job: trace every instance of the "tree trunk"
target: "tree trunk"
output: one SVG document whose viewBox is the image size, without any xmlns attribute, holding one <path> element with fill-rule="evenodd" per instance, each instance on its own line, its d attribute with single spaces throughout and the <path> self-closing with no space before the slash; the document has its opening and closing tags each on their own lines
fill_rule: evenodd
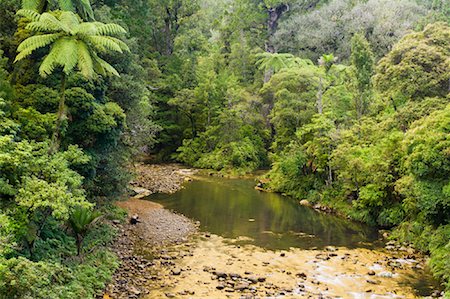
<svg viewBox="0 0 450 299">
<path fill-rule="evenodd" d="M 268 36 L 267 40 L 265 44 L 265 48 L 266 52 L 271 53 L 275 53 L 276 51 L 274 46 L 272 40 L 277 28 L 279 19 L 280 19 L 283 13 L 289 11 L 289 6 L 285 4 L 281 4 L 274 8 L 268 8 L 268 19 L 267 24 Z M 264 75 L 264 83 L 267 83 L 273 75 L 273 69 L 267 69 Z"/>
<path fill-rule="evenodd" d="M 63 73 L 61 81 L 61 85 L 60 98 L 58 110 L 55 130 L 52 137 L 51 145 L 49 151 L 50 155 L 55 153 L 59 150 L 61 139 L 61 127 L 64 120 L 66 116 L 65 101 L 66 79 L 66 75 L 67 74 Z"/>
<path fill-rule="evenodd" d="M 319 82 L 319 84 L 317 96 L 317 101 L 316 106 L 317 104 L 318 113 L 321 114 L 323 113 L 323 79 L 324 78 L 320 77 Z"/>
<path fill-rule="evenodd" d="M 81 235 L 79 234 L 78 233 L 76 237 L 77 253 L 78 258 L 81 254 L 81 251 L 83 239 Z"/>
</svg>

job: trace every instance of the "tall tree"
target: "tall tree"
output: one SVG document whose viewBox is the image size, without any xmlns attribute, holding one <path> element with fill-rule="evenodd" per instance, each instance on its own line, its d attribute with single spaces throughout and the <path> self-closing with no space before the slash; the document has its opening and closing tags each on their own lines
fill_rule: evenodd
<svg viewBox="0 0 450 299">
<path fill-rule="evenodd" d="M 354 101 L 357 117 L 359 120 L 363 114 L 367 112 L 368 105 L 371 92 L 371 78 L 373 74 L 374 64 L 374 57 L 370 45 L 363 35 L 359 34 L 355 34 L 351 41 L 351 63 L 353 68 L 353 72 L 356 80 L 354 85 L 355 85 L 356 92 Z"/>
<path fill-rule="evenodd" d="M 46 13 L 40 14 L 30 10 L 21 10 L 17 13 L 32 20 L 25 28 L 36 33 L 22 42 L 17 49 L 18 53 L 15 62 L 19 61 L 27 57 L 36 50 L 43 48 L 48 49 L 48 53 L 40 65 L 39 74 L 44 78 L 50 75 L 57 69 L 62 69 L 61 87 L 56 127 L 53 136 L 51 150 L 54 154 L 58 149 L 61 138 L 61 126 L 66 117 L 65 100 L 66 78 L 77 68 L 85 78 L 90 79 L 97 73 L 103 76 L 111 74 L 119 76 L 118 72 L 107 62 L 98 56 L 99 53 L 120 52 L 129 51 L 128 46 L 115 36 L 126 32 L 122 27 L 116 24 L 105 24 L 98 22 L 83 22 L 76 13 L 66 11 L 55 13 Z"/>
</svg>

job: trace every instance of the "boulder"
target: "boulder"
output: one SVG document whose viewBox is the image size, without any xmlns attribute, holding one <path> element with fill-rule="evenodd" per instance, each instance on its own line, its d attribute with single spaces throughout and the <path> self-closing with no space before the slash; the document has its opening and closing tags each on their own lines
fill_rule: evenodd
<svg viewBox="0 0 450 299">
<path fill-rule="evenodd" d="M 299 205 L 310 207 L 311 205 L 309 201 L 305 199 L 301 200 L 299 203 L 301 204 Z"/>
</svg>

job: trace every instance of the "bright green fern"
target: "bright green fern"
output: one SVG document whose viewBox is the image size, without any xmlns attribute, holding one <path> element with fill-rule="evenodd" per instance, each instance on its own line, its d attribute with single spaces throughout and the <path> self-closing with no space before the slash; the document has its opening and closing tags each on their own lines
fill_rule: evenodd
<svg viewBox="0 0 450 299">
<path fill-rule="evenodd" d="M 64 100 L 66 78 L 76 70 L 80 71 L 82 75 L 88 79 L 93 78 L 95 74 L 106 76 L 111 74 L 119 76 L 118 72 L 108 63 L 98 55 L 116 52 L 122 53 L 129 50 L 128 46 L 115 36 L 127 33 L 122 27 L 116 24 L 106 24 L 98 22 L 83 22 L 78 15 L 70 11 L 47 12 L 40 14 L 33 10 L 22 9 L 18 11 L 18 15 L 23 16 L 31 21 L 25 28 L 36 34 L 22 41 L 17 50 L 18 54 L 14 62 L 25 59 L 38 49 L 48 49 L 48 53 L 43 60 L 39 68 L 39 73 L 42 77 L 46 77 L 58 70 L 62 70 L 61 90 L 57 121 L 56 128 L 52 140 L 51 152 L 55 152 L 59 149 L 61 126 L 65 118 L 65 98 Z"/>
</svg>

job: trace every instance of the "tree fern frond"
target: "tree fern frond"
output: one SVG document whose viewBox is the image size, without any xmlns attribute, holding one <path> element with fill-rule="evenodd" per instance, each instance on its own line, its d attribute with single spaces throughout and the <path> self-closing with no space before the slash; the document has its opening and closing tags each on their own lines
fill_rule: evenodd
<svg viewBox="0 0 450 299">
<path fill-rule="evenodd" d="M 27 25 L 26 28 L 28 30 L 36 32 L 43 32 L 47 33 L 52 32 L 59 32 L 62 30 L 56 26 L 55 25 L 54 23 L 46 22 L 48 21 L 40 22 L 42 21 L 38 21 L 36 22 L 32 22 Z"/>
<path fill-rule="evenodd" d="M 16 14 L 20 16 L 25 17 L 29 19 L 34 22 L 38 21 L 41 15 L 37 12 L 35 10 L 27 9 L 19 9 Z"/>
<path fill-rule="evenodd" d="M 22 8 L 25 10 L 34 10 L 32 11 L 37 12 L 39 8 L 39 1 L 35 0 L 22 0 Z"/>
<path fill-rule="evenodd" d="M 59 65 L 63 66 L 63 71 L 68 75 L 70 74 L 77 65 L 78 63 L 78 41 L 74 39 L 64 39 L 60 46 L 59 53 L 57 61 Z"/>
<path fill-rule="evenodd" d="M 114 67 L 112 66 L 107 62 L 100 58 L 99 62 L 105 70 L 107 75 L 109 74 L 114 75 L 118 77 L 120 77 L 120 75 Z"/>
<path fill-rule="evenodd" d="M 76 33 L 89 36 L 90 35 L 99 35 L 98 29 L 98 25 L 92 22 L 86 22 L 79 24 L 76 29 Z"/>
<path fill-rule="evenodd" d="M 64 11 L 68 11 L 75 12 L 75 8 L 72 1 L 70 0 L 57 0 L 58 4 L 60 9 Z"/>
<path fill-rule="evenodd" d="M 126 52 L 130 52 L 130 50 L 127 44 L 121 40 L 117 38 L 109 36 L 108 37 L 104 37 L 114 42 L 119 45 L 119 46 L 122 50 L 122 51 Z"/>
<path fill-rule="evenodd" d="M 61 66 L 66 74 L 70 74 L 72 72 L 78 61 L 77 45 L 77 41 L 66 37 L 58 39 L 53 45 L 51 49 L 49 54 L 43 61 L 39 70 L 41 76 L 45 77 L 51 74 L 57 66 Z"/>
<path fill-rule="evenodd" d="M 86 44 L 82 42 L 79 42 L 77 47 L 78 53 L 78 68 L 84 77 L 89 79 L 93 77 L 94 73 L 94 68 L 92 59 L 91 54 Z"/>
<path fill-rule="evenodd" d="M 57 19 L 56 17 L 49 13 L 44 13 L 40 16 L 39 20 L 28 24 L 26 28 L 33 31 L 42 32 L 54 32 L 63 31 L 68 33 L 70 32 L 70 28 L 69 28 Z"/>
<path fill-rule="evenodd" d="M 89 41 L 98 51 L 103 52 L 108 52 L 108 50 L 123 53 L 122 49 L 115 41 L 111 40 L 107 37 L 103 36 L 89 36 L 88 39 Z"/>
<path fill-rule="evenodd" d="M 109 23 L 111 24 L 102 24 L 98 26 L 98 31 L 100 35 L 112 35 L 125 34 L 126 32 L 126 30 L 121 26 L 117 24 Z"/>
<path fill-rule="evenodd" d="M 74 12 L 64 11 L 66 12 L 62 12 L 60 18 L 61 23 L 62 23 L 73 30 L 74 29 L 80 24 L 80 20 L 77 14 L 73 13 Z"/>
<path fill-rule="evenodd" d="M 44 59 L 40 66 L 39 71 L 40 76 L 41 76 L 45 78 L 49 75 L 52 74 L 57 65 L 56 64 L 56 52 L 50 52 Z"/>
<path fill-rule="evenodd" d="M 19 61 L 28 56 L 35 50 L 49 45 L 59 38 L 62 35 L 59 33 L 53 33 L 55 34 L 39 35 L 30 37 L 25 40 L 19 45 L 17 50 L 19 53 L 16 58 L 15 61 Z"/>
<path fill-rule="evenodd" d="M 113 75 L 120 77 L 120 76 L 116 69 L 113 67 L 108 63 L 96 55 L 93 55 L 94 67 L 97 73 L 98 73 L 104 76 Z"/>
<path fill-rule="evenodd" d="M 77 2 L 76 0 L 76 4 L 77 12 L 78 10 L 85 20 L 94 20 L 94 13 L 93 11 L 89 0 L 78 0 Z"/>
</svg>

